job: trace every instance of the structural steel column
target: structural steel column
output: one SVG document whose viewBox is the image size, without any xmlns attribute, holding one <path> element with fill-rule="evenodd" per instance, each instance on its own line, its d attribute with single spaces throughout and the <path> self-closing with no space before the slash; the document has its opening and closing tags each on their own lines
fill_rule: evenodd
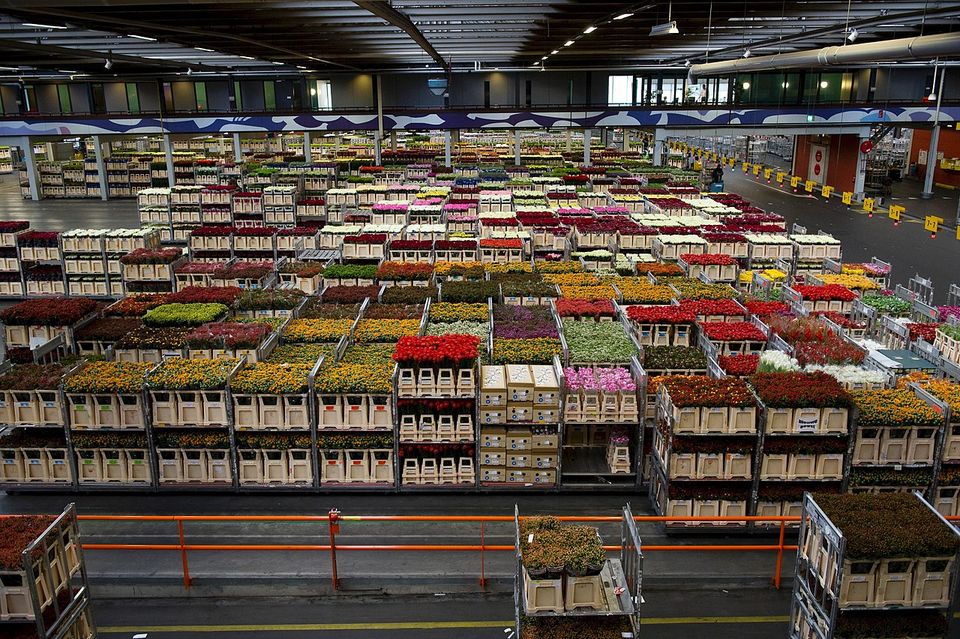
<svg viewBox="0 0 960 639">
<path fill-rule="evenodd" d="M 657 128 L 654 134 L 653 163 L 654 166 L 663 166 L 665 148 L 666 144 L 667 136 L 665 129 Z"/>
<path fill-rule="evenodd" d="M 100 136 L 94 134 L 93 138 L 96 163 L 98 174 L 98 178 L 101 194 L 101 200 L 107 201 L 108 197 L 108 192 L 107 177 L 104 159 L 103 148 L 101 143 Z"/>
<path fill-rule="evenodd" d="M 941 128 L 939 124 L 934 126 L 931 133 L 930 144 L 927 156 L 927 160 L 924 181 L 924 186 L 920 195 L 924 199 L 930 199 L 933 195 L 933 185 L 935 172 L 937 164 L 937 157 L 940 132 Z"/>
<path fill-rule="evenodd" d="M 397 149 L 397 135 L 396 131 L 390 131 L 390 150 L 395 153 Z"/>
<path fill-rule="evenodd" d="M 233 145 L 234 157 L 235 163 L 239 164 L 242 163 L 243 155 L 242 156 L 240 133 L 233 133 Z"/>
<path fill-rule="evenodd" d="M 566 152 L 570 152 L 572 148 L 572 132 L 570 128 L 565 129 L 565 134 Z"/>
<path fill-rule="evenodd" d="M 590 142 L 592 135 L 592 129 L 585 129 L 583 133 L 583 166 L 591 166 L 590 155 Z"/>
<path fill-rule="evenodd" d="M 172 142 L 169 134 L 164 134 L 163 137 L 168 177 L 168 185 L 171 187 L 175 186 L 175 176 L 172 150 Z"/>
<path fill-rule="evenodd" d="M 451 166 L 451 130 L 444 130 L 444 148 L 445 166 L 447 167 Z"/>
<path fill-rule="evenodd" d="M 311 146 L 312 142 L 312 137 L 310 132 L 306 131 L 303 134 L 303 139 L 304 159 L 306 164 L 312 164 L 312 150 Z"/>
<path fill-rule="evenodd" d="M 630 152 L 630 139 L 631 131 L 626 128 L 623 129 L 622 148 L 622 152 Z"/>
<path fill-rule="evenodd" d="M 375 164 L 379 166 L 383 163 L 381 161 L 382 151 L 381 153 L 382 145 L 382 141 L 380 135 L 376 134 L 374 138 L 374 142 Z"/>
<path fill-rule="evenodd" d="M 40 190 L 35 156 L 32 142 L 29 137 L 23 137 L 18 139 L 17 144 L 21 149 L 27 174 L 30 191 L 31 199 L 35 201 L 40 201 Z"/>
<path fill-rule="evenodd" d="M 868 128 L 858 136 L 857 161 L 854 177 L 853 191 L 857 200 L 861 202 L 864 195 L 866 172 L 868 157 L 860 148 L 863 142 L 870 139 L 870 129 Z"/>
<path fill-rule="evenodd" d="M 514 141 L 514 162 L 517 167 L 521 164 L 521 136 L 519 131 L 515 130 L 513 131 Z"/>
</svg>

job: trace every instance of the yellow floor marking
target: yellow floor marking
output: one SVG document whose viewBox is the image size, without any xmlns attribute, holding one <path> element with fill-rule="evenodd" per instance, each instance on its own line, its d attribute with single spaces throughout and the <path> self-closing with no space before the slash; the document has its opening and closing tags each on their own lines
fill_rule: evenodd
<svg viewBox="0 0 960 639">
<path fill-rule="evenodd" d="M 486 628 L 504 628 L 513 626 L 513 619 L 499 621 L 435 621 L 351 623 L 319 624 L 232 625 L 207 625 L 129 626 L 103 627 L 99 628 L 100 634 L 151 633 L 216 633 L 318 631 L 403 630 L 422 630 L 463 628 L 467 629 Z M 787 623 L 788 616 L 725 616 L 723 617 L 666 617 L 642 619 L 642 625 L 685 625 L 764 623 Z"/>
</svg>

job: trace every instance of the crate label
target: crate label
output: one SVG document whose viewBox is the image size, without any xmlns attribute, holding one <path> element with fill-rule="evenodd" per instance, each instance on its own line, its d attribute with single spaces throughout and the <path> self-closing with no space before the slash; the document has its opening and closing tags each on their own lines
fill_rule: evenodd
<svg viewBox="0 0 960 639">
<path fill-rule="evenodd" d="M 797 422 L 797 430 L 801 432 L 815 432 L 818 425 L 819 420 L 815 419 L 811 419 L 805 420 L 800 418 Z"/>
</svg>

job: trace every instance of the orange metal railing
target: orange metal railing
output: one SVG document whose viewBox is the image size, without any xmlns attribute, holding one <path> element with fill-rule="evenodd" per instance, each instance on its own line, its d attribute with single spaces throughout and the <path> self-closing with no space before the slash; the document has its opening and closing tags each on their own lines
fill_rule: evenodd
<svg viewBox="0 0 960 639">
<path fill-rule="evenodd" d="M 485 542 L 487 524 L 513 522 L 513 516 L 345 515 L 335 508 L 325 515 L 179 515 L 161 516 L 139 515 L 79 515 L 79 521 L 173 522 L 177 525 L 178 544 L 107 544 L 89 543 L 81 545 L 85 551 L 174 551 L 180 553 L 184 587 L 189 588 L 191 584 L 188 556 L 189 552 L 224 552 L 247 551 L 285 552 L 326 552 L 330 555 L 332 588 L 339 588 L 337 552 L 478 552 L 480 560 L 480 585 L 486 585 L 485 552 L 514 552 L 514 545 L 492 545 Z M 329 544 L 188 544 L 184 524 L 190 522 L 225 522 L 240 523 L 263 522 L 298 522 L 327 523 Z M 479 523 L 479 544 L 407 544 L 397 545 L 341 544 L 336 541 L 342 522 L 404 522 Z M 785 543 L 788 524 L 799 523 L 800 517 L 792 516 L 696 517 L 634 516 L 637 523 L 664 523 L 705 522 L 743 524 L 757 522 L 778 524 L 779 534 L 777 544 L 719 545 L 643 545 L 642 552 L 776 552 L 775 568 L 771 581 L 776 589 L 781 587 L 784 551 L 797 551 L 797 546 Z M 614 523 L 622 520 L 618 516 L 558 516 L 558 520 L 585 523 Z M 620 551 L 620 545 L 604 546 L 608 551 Z M 960 516 L 951 516 L 947 520 L 960 521 Z"/>
<path fill-rule="evenodd" d="M 478 552 L 480 561 L 480 585 L 486 585 L 485 552 L 514 552 L 514 545 L 486 544 L 486 525 L 492 523 L 513 523 L 513 516 L 344 515 L 335 509 L 324 515 L 256 515 L 242 516 L 220 515 L 82 515 L 77 518 L 82 521 L 145 522 L 170 522 L 176 524 L 178 539 L 177 544 L 112 544 L 90 543 L 83 544 L 84 551 L 170 551 L 180 553 L 184 587 L 189 589 L 191 582 L 188 554 L 192 552 L 229 552 L 246 551 L 269 552 L 327 552 L 330 558 L 332 588 L 337 589 L 340 583 L 337 561 L 337 552 Z M 264 522 L 306 522 L 327 523 L 329 542 L 324 544 L 200 544 L 188 543 L 184 524 L 191 522 L 222 522 L 241 523 Z M 479 523 L 479 544 L 340 544 L 337 539 L 343 522 L 355 523 L 370 522 L 406 522 Z M 693 517 L 635 516 L 637 523 L 718 523 L 745 524 L 750 521 L 779 524 L 778 543 L 772 544 L 732 545 L 728 544 L 673 545 L 643 545 L 643 552 L 774 552 L 776 557 L 772 585 L 780 589 L 784 551 L 796 551 L 797 546 L 785 544 L 787 525 L 799 523 L 800 517 L 767 517 L 757 516 L 735 517 Z M 614 523 L 622 520 L 618 516 L 559 516 L 558 520 L 585 523 Z M 619 551 L 620 545 L 607 545 L 606 550 Z"/>
</svg>

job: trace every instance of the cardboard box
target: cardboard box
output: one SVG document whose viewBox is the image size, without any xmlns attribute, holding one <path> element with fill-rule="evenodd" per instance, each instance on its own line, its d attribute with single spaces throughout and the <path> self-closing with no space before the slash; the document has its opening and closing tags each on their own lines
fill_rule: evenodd
<svg viewBox="0 0 960 639">
<path fill-rule="evenodd" d="M 558 463 L 558 455 L 553 454 L 533 453 L 531 467 L 538 469 L 545 469 L 556 468 Z"/>
<path fill-rule="evenodd" d="M 554 468 L 549 470 L 537 470 L 529 471 L 532 475 L 532 483 L 536 484 L 555 485 L 557 481 L 557 472 Z"/>
<path fill-rule="evenodd" d="M 534 410 L 534 406 L 531 404 L 512 403 L 508 405 L 507 414 L 507 418 L 509 422 L 533 422 L 535 415 Z"/>
<path fill-rule="evenodd" d="M 532 465 L 532 458 L 530 454 L 507 454 L 506 457 L 507 461 L 506 465 L 508 469 L 513 468 L 530 468 Z"/>
<path fill-rule="evenodd" d="M 531 448 L 535 451 L 554 451 L 558 449 L 558 435 L 538 435 L 534 434 L 531 438 Z"/>
<path fill-rule="evenodd" d="M 507 399 L 506 372 L 504 366 L 482 366 L 482 374 L 480 398 L 480 406 L 505 406 Z"/>
<path fill-rule="evenodd" d="M 492 449 L 484 449 L 480 451 L 480 460 L 481 466 L 505 466 L 507 458 L 506 452 L 504 450 Z"/>
<path fill-rule="evenodd" d="M 506 481 L 509 483 L 532 483 L 534 479 L 533 470 L 510 469 L 506 469 Z"/>
<path fill-rule="evenodd" d="M 501 466 L 480 466 L 480 480 L 484 482 L 500 482 L 505 481 L 506 475 L 505 469 Z"/>
<path fill-rule="evenodd" d="M 534 383 L 533 403 L 542 406 L 559 406 L 561 397 L 559 381 L 556 374 L 556 371 L 552 365 L 531 365 L 530 368 Z"/>
<path fill-rule="evenodd" d="M 481 429 L 480 442 L 480 447 L 484 449 L 489 449 L 504 450 L 507 443 L 507 438 L 505 429 L 489 429 L 485 428 Z"/>
<path fill-rule="evenodd" d="M 479 422 L 481 425 L 494 424 L 505 424 L 507 421 L 507 416 L 506 409 L 502 408 L 498 408 L 496 409 L 481 409 L 479 412 Z"/>
<path fill-rule="evenodd" d="M 508 397 L 511 402 L 529 403 L 533 401 L 534 381 L 528 365 L 506 365 L 506 377 Z"/>
<path fill-rule="evenodd" d="M 506 436 L 506 449 L 511 451 L 520 450 L 532 450 L 532 436 L 528 433 L 516 433 L 512 432 Z"/>
</svg>

